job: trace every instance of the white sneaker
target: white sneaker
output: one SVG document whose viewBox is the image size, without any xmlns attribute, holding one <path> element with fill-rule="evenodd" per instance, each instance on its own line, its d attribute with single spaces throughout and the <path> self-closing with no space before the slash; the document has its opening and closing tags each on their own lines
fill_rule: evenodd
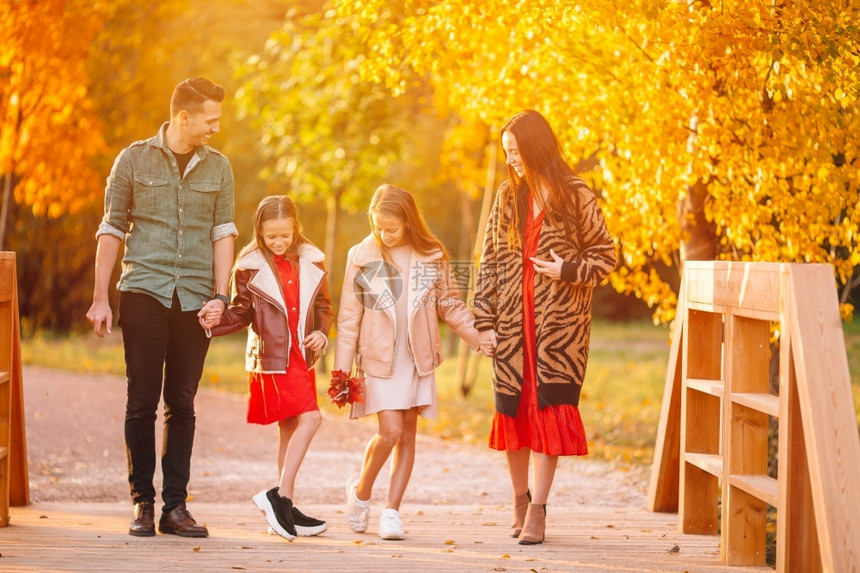
<svg viewBox="0 0 860 573">
<path fill-rule="evenodd" d="M 402 540 L 406 538 L 398 511 L 392 508 L 386 508 L 380 516 L 379 527 L 379 537 L 385 540 Z"/>
<path fill-rule="evenodd" d="M 348 479 L 346 487 L 346 511 L 349 528 L 354 532 L 359 533 L 367 531 L 370 509 L 370 500 L 361 501 L 357 498 L 355 492 L 356 484 L 359 478 L 359 474 L 355 474 Z"/>
</svg>

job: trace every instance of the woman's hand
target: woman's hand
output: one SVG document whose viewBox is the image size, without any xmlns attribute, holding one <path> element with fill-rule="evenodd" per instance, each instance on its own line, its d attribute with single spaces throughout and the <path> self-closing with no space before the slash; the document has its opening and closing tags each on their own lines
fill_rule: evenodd
<svg viewBox="0 0 860 573">
<path fill-rule="evenodd" d="M 533 262 L 535 271 L 539 273 L 544 274 L 550 278 L 556 280 L 560 279 L 562 267 L 564 262 L 562 258 L 557 255 L 552 248 L 550 252 L 553 261 L 547 261 L 533 257 L 529 258 Z"/>
<path fill-rule="evenodd" d="M 495 350 L 497 345 L 497 336 L 494 329 L 480 331 L 479 335 L 481 340 L 480 347 L 481 352 L 490 358 L 495 354 Z"/>
<path fill-rule="evenodd" d="M 305 337 L 301 345 L 306 349 L 316 352 L 323 352 L 327 346 L 327 337 L 321 332 L 315 330 Z"/>
</svg>

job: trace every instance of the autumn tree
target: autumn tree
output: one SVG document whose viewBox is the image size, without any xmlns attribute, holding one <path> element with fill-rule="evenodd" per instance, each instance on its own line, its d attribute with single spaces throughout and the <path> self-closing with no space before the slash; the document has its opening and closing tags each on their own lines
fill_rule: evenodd
<svg viewBox="0 0 860 573">
<path fill-rule="evenodd" d="M 99 121 L 88 90 L 88 78 L 85 67 L 90 42 L 103 18 L 98 5 L 74 0 L 23 0 L 0 3 L 0 174 L 3 186 L 0 220 L 0 242 L 3 248 L 17 251 L 21 311 L 24 324 L 47 323 L 57 327 L 67 325 L 77 296 L 68 292 L 91 271 L 81 253 L 75 250 L 76 241 L 67 234 L 77 229 L 80 215 L 99 195 L 98 177 L 92 159 L 104 150 Z"/>
<path fill-rule="evenodd" d="M 441 101 L 466 119 L 496 126 L 520 108 L 534 108 L 544 113 L 559 132 L 573 163 L 595 164 L 585 175 L 600 193 L 610 229 L 619 241 L 620 265 L 610 279 L 617 291 L 636 294 L 654 308 L 656 320 L 670 320 L 676 303 L 671 269 L 679 269 L 684 257 L 760 261 L 819 262 L 834 264 L 845 315 L 851 311 L 847 293 L 860 282 L 857 146 L 860 48 L 859 8 L 850 2 L 833 0 L 786 2 L 636 0 L 624 3 L 595 0 L 578 2 L 474 3 L 462 0 L 428 0 L 402 3 L 385 0 L 338 1 L 340 13 L 353 18 L 370 53 L 361 73 L 397 93 L 417 77 L 428 77 Z"/>
<path fill-rule="evenodd" d="M 409 117 L 416 112 L 411 105 L 396 101 L 384 87 L 362 79 L 358 71 L 364 59 L 364 47 L 357 36 L 351 19 L 339 16 L 333 9 L 303 15 L 291 10 L 280 29 L 271 36 L 262 53 L 250 55 L 238 71 L 244 82 L 237 94 L 240 116 L 259 127 L 261 152 L 273 162 L 261 175 L 266 179 L 284 184 L 283 192 L 288 192 L 300 203 L 325 202 L 327 215 L 325 249 L 328 268 L 337 268 L 335 242 L 341 210 L 363 213 L 371 193 L 384 179 L 401 154 Z"/>
</svg>

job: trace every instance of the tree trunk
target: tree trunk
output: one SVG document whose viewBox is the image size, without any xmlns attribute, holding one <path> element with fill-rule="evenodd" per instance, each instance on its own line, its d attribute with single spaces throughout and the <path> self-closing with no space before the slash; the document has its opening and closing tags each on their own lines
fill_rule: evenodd
<svg viewBox="0 0 860 573">
<path fill-rule="evenodd" d="M 682 237 L 680 248 L 681 266 L 687 260 L 715 260 L 717 252 L 716 226 L 705 218 L 705 205 L 710 196 L 707 183 L 701 180 L 688 187 L 686 194 L 678 206 Z"/>
<path fill-rule="evenodd" d="M 325 264 L 329 274 L 327 278 L 331 276 L 332 269 L 336 268 L 336 241 L 340 215 L 340 206 L 343 190 L 335 190 L 333 194 L 326 199 L 326 224 L 324 248 L 325 260 Z M 317 372 L 324 375 L 328 372 L 325 360 L 325 355 L 317 364 Z M 330 284 L 330 290 L 334 286 Z"/>
<path fill-rule="evenodd" d="M 476 230 L 471 262 L 475 263 L 473 267 L 473 277 L 466 298 L 467 304 L 471 303 L 474 296 L 474 289 L 483 242 L 483 234 L 488 221 L 495 190 L 496 174 L 498 163 L 498 143 L 491 136 L 487 148 L 487 168 L 480 216 Z M 467 344 L 461 340 L 455 381 L 460 387 L 463 397 L 467 396 L 474 384 L 477 373 L 477 364 L 478 356 L 474 356 L 469 353 Z M 470 359 L 475 361 L 475 365 L 469 369 L 468 364 Z M 496 130 L 490 128 L 490 134 Z"/>
<path fill-rule="evenodd" d="M 0 209 L 0 251 L 2 251 L 6 244 L 6 237 L 7 221 L 9 215 L 12 185 L 12 179 L 13 175 L 11 171 L 5 174 L 4 181 L 4 186 L 2 200 L 2 209 Z"/>
</svg>

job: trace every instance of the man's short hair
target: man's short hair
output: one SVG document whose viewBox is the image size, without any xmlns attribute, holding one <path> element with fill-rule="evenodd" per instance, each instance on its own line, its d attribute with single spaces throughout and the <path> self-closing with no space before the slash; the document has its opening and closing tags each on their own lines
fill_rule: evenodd
<svg viewBox="0 0 860 573">
<path fill-rule="evenodd" d="M 177 85 L 173 92 L 170 105 L 171 118 L 181 111 L 186 111 L 190 113 L 196 113 L 201 111 L 204 103 L 209 100 L 221 103 L 225 97 L 225 91 L 223 87 L 214 83 L 207 79 L 199 77 L 192 77 L 184 80 Z"/>
</svg>

